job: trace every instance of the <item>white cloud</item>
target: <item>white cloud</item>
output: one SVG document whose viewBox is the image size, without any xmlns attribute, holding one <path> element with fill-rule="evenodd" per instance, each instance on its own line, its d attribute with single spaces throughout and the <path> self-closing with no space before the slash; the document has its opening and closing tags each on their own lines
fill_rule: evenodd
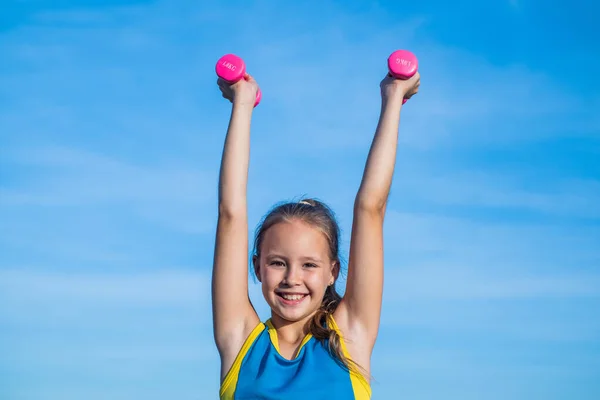
<svg viewBox="0 0 600 400">
<path fill-rule="evenodd" d="M 580 226 L 567 223 L 535 222 L 525 223 L 521 221 L 502 218 L 488 219 L 473 217 L 454 217 L 423 213 L 400 213 L 389 210 L 386 220 L 385 237 L 386 255 L 388 260 L 403 260 L 401 265 L 409 265 L 417 261 L 418 265 L 459 266 L 491 271 L 504 271 L 510 273 L 517 271 L 539 272 L 550 269 L 561 274 L 571 274 L 576 270 L 584 271 L 597 265 L 598 255 L 598 228 L 593 226 Z"/>
<path fill-rule="evenodd" d="M 465 335 L 474 335 L 480 338 L 485 335 L 500 343 L 517 340 L 527 343 L 531 341 L 550 343 L 587 343 L 595 341 L 600 333 L 600 325 L 594 317 L 595 311 L 600 304 L 597 294 L 595 298 L 578 299 L 542 297 L 516 298 L 498 298 L 482 296 L 478 298 L 442 297 L 427 299 L 420 297 L 408 298 L 403 301 L 384 302 L 381 325 L 381 341 L 383 346 L 389 342 L 385 339 L 401 334 L 439 335 L 454 340 L 465 340 Z"/>
<path fill-rule="evenodd" d="M 2 198 L 5 203 L 53 205 L 75 205 L 83 203 L 138 202 L 174 201 L 184 203 L 200 203 L 211 200 L 214 196 L 212 191 L 202 190 L 205 186 L 216 187 L 215 175 L 204 173 L 188 166 L 176 165 L 161 165 L 143 166 L 82 150 L 65 147 L 34 147 L 20 148 L 13 153 L 7 152 L 7 159 L 12 159 L 17 166 L 38 167 L 37 187 L 30 191 L 14 189 L 12 195 L 10 189 Z"/>
<path fill-rule="evenodd" d="M 169 313 L 175 313 L 171 323 L 180 318 L 190 318 L 192 312 L 210 325 L 210 277 L 205 271 L 186 269 L 138 270 L 125 272 L 106 272 L 83 270 L 51 270 L 47 268 L 27 268 L 11 269 L 4 267 L 0 272 L 0 291 L 4 300 L 4 306 L 0 307 L 0 314 L 9 319 L 12 323 L 42 326 L 46 324 L 56 325 L 57 319 L 66 324 L 66 329 L 88 324 L 101 324 L 106 328 L 118 322 L 126 323 L 140 317 L 147 318 L 149 311 L 155 310 L 164 323 L 170 320 Z M 101 319 L 89 318 L 93 315 Z M 113 315 L 119 320 L 111 320 Z"/>
<path fill-rule="evenodd" d="M 0 268 L 0 282 L 3 294 L 18 297 L 27 292 L 26 301 L 50 299 L 54 301 L 74 301 L 81 304 L 86 301 L 112 304 L 124 302 L 128 305 L 150 306 L 155 305 L 168 305 L 205 304 L 207 300 L 208 285 L 210 280 L 206 271 L 186 269 L 169 269 L 145 271 L 139 270 L 132 272 L 116 272 L 110 273 L 98 271 L 52 271 L 44 269 L 22 268 L 16 269 Z"/>
<path fill-rule="evenodd" d="M 473 332 L 489 334 L 498 340 L 517 339 L 573 342 L 594 340 L 600 332 L 600 327 L 591 316 L 600 301 L 600 275 L 597 270 L 598 260 L 598 229 L 594 226 L 582 226 L 575 223 L 522 222 L 445 216 L 430 214 L 402 213 L 388 211 L 385 239 L 386 262 L 385 270 L 384 311 L 382 317 L 383 337 L 392 337 L 401 330 L 416 329 L 420 332 Z"/>
<path fill-rule="evenodd" d="M 0 189 L 0 203 L 7 207 L 86 207 L 117 206 L 140 217 L 176 231 L 195 234 L 209 232 L 212 228 L 213 204 L 216 200 L 216 190 L 207 190 L 207 188 L 216 188 L 217 173 L 208 173 L 189 165 L 178 163 L 144 165 L 82 150 L 60 146 L 38 147 L 31 146 L 6 151 L 5 162 L 10 171 L 35 171 L 36 173 Z M 104 215 L 108 217 L 111 211 L 105 211 Z"/>
<path fill-rule="evenodd" d="M 545 273 L 520 271 L 514 266 L 507 267 L 504 272 L 497 271 L 493 272 L 483 266 L 476 266 L 454 265 L 455 260 L 447 264 L 441 260 L 435 265 L 425 265 L 398 267 L 390 266 L 386 272 L 386 281 L 389 285 L 386 289 L 386 301 L 392 302 L 419 299 L 442 300 L 513 300 L 551 298 L 596 298 L 600 301 L 600 273 L 558 273 L 549 271 Z"/>
<path fill-rule="evenodd" d="M 402 145 L 414 148 L 464 147 L 498 144 L 513 144 L 556 137 L 570 137 L 574 119 L 583 129 L 581 135 L 590 136 L 589 128 L 598 125 L 593 100 L 585 99 L 544 72 L 518 64 L 498 65 L 462 49 L 446 47 L 418 39 L 427 28 L 421 25 L 422 18 L 399 23 L 374 27 L 362 41 L 347 35 L 347 24 L 357 22 L 350 16 L 319 30 L 297 35 L 270 36 L 254 30 L 247 33 L 261 45 L 251 53 L 255 75 L 264 92 L 264 101 L 257 113 L 259 122 L 264 112 L 270 120 L 273 114 L 280 116 L 275 139 L 269 138 L 270 145 L 289 146 L 296 151 L 309 151 L 354 148 L 368 146 L 379 110 L 379 81 L 385 73 L 385 60 L 397 44 L 390 41 L 390 37 L 402 37 L 402 47 L 413 49 L 419 58 L 422 77 L 421 92 L 404 108 L 401 134 Z M 313 48 L 316 41 L 324 50 L 311 60 L 305 56 Z M 369 24 L 370 17 L 362 15 L 361 23 Z"/>
<path fill-rule="evenodd" d="M 574 217 L 595 218 L 600 217 L 600 180 L 569 178 L 557 176 L 553 179 L 549 176 L 540 179 L 538 175 L 532 176 L 533 169 L 528 171 L 528 175 L 511 171 L 500 173 L 484 169 L 480 171 L 464 170 L 457 168 L 444 168 L 439 163 L 433 167 L 422 162 L 404 163 L 399 169 L 409 171 L 414 171 L 418 173 L 405 173 L 395 181 L 394 193 L 406 193 L 409 198 L 423 200 L 430 204 L 444 205 L 477 206 L 508 210 L 521 210 L 533 213 Z"/>
<path fill-rule="evenodd" d="M 151 390 L 155 378 L 158 386 L 167 385 L 169 392 L 179 398 L 213 397 L 218 390 L 218 355 L 212 337 L 212 323 L 210 301 L 210 275 L 204 270 L 179 268 L 173 269 L 121 272 L 50 271 L 46 268 L 0 269 L 0 320 L 3 327 L 2 337 L 3 355 L 2 371 L 31 381 L 36 380 L 44 391 L 63 398 L 131 398 L 147 393 L 149 398 L 164 396 L 164 386 Z M 29 385 L 4 386 L 3 391 L 15 397 L 41 398 L 43 394 Z M 214 374 L 206 374 L 206 365 L 212 365 L 209 369 Z"/>
</svg>

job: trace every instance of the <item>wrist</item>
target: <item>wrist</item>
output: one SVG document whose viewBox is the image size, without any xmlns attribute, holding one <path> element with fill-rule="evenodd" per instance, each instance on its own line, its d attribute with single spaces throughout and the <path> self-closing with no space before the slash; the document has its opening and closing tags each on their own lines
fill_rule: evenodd
<svg viewBox="0 0 600 400">
<path fill-rule="evenodd" d="M 242 100 L 234 100 L 232 103 L 232 109 L 235 111 L 252 113 L 252 112 L 254 108 L 254 102 L 249 102 Z"/>
<path fill-rule="evenodd" d="M 386 97 L 382 99 L 382 111 L 391 109 L 394 110 L 398 110 L 402 108 L 404 96 L 392 96 L 390 97 Z"/>
</svg>

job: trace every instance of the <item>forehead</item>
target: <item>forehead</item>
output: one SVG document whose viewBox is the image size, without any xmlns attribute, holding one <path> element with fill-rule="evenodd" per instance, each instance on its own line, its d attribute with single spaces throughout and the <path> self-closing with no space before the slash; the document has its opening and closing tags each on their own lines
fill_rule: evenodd
<svg viewBox="0 0 600 400">
<path fill-rule="evenodd" d="M 290 254 L 306 255 L 315 254 L 328 254 L 329 250 L 329 246 L 326 236 L 321 230 L 302 221 L 294 220 L 292 221 L 280 222 L 270 227 L 265 233 L 261 249 L 263 253 L 274 252 L 280 252 Z"/>
</svg>

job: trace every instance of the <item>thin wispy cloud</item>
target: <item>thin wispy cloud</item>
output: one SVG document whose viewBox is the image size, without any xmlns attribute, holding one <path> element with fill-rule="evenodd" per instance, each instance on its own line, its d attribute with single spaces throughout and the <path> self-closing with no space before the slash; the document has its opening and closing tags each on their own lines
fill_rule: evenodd
<svg viewBox="0 0 600 400">
<path fill-rule="evenodd" d="M 476 267 L 471 266 L 446 264 L 442 266 L 432 265 L 407 266 L 401 270 L 397 268 L 387 275 L 388 282 L 401 282 L 397 284 L 390 283 L 395 288 L 385 297 L 389 300 L 404 300 L 420 298 L 458 300 L 528 299 L 561 298 L 584 299 L 588 298 L 600 300 L 600 274 L 587 272 L 574 274 L 556 273 L 545 275 L 541 274 L 535 275 L 530 272 L 518 272 L 513 270 L 502 273 L 496 272 L 491 274 Z M 420 286 L 414 283 L 421 282 Z"/>
<path fill-rule="evenodd" d="M 179 165 L 135 165 L 90 152 L 60 147 L 48 147 L 44 148 L 20 148 L 4 159 L 12 159 L 15 166 L 37 168 L 39 173 L 28 179 L 30 183 L 33 179 L 33 193 L 27 193 L 31 188 L 14 189 L 13 196 L 3 195 L 3 202 L 28 203 L 36 205 L 62 206 L 101 203 L 126 203 L 170 202 L 199 204 L 214 200 L 214 192 L 203 190 L 203 186 L 217 186 L 213 174 L 205 173 L 191 166 Z"/>
<path fill-rule="evenodd" d="M 153 387 L 163 396 L 167 392 L 180 396 L 190 396 L 192 391 L 186 388 L 194 387 L 192 398 L 200 396 L 212 397 L 217 385 L 209 374 L 205 381 L 200 378 L 203 363 L 216 364 L 217 352 L 208 344 L 212 341 L 210 305 L 210 277 L 206 271 L 180 268 L 171 268 L 160 271 L 118 272 L 88 271 L 52 272 L 36 267 L 4 269 L 0 270 L 0 296 L 3 305 L 0 309 L 0 319 L 4 325 L 12 327 L 1 334 L 3 345 L 3 389 L 7 395 L 37 398 L 48 395 L 31 385 L 21 385 L 19 377 L 41 380 L 41 384 L 55 396 L 76 396 L 101 399 L 112 393 L 119 398 L 134 395 L 129 385 L 133 382 L 140 386 L 136 393 L 148 393 L 151 397 Z M 159 378 L 168 387 L 155 387 L 148 379 L 153 380 Z"/>
<path fill-rule="evenodd" d="M 434 263 L 451 271 L 453 266 L 467 266 L 476 270 L 502 272 L 509 275 L 517 272 L 517 276 L 524 274 L 533 274 L 567 276 L 587 271 L 597 273 L 598 254 L 597 249 L 599 231 L 596 225 L 585 226 L 577 223 L 563 224 L 546 220 L 542 223 L 530 222 L 503 216 L 494 217 L 487 213 L 477 210 L 487 217 L 450 217 L 442 215 L 398 213 L 390 212 L 386 223 L 386 251 L 392 266 L 400 265 L 404 268 L 415 263 L 415 268 Z"/>
</svg>

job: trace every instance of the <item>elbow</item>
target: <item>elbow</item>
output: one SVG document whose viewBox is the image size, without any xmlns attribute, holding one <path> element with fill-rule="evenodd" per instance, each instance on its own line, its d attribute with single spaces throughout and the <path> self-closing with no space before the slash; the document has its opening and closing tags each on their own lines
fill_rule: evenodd
<svg viewBox="0 0 600 400">
<path fill-rule="evenodd" d="M 367 196 L 359 194 L 356 198 L 355 202 L 354 207 L 355 212 L 365 212 L 371 214 L 383 215 L 385 212 L 387 202 L 387 198 L 381 198 L 374 196 Z"/>
<path fill-rule="evenodd" d="M 232 219 L 240 218 L 245 217 L 247 212 L 245 204 L 230 204 L 220 203 L 218 211 L 219 213 L 219 218 Z"/>
</svg>

